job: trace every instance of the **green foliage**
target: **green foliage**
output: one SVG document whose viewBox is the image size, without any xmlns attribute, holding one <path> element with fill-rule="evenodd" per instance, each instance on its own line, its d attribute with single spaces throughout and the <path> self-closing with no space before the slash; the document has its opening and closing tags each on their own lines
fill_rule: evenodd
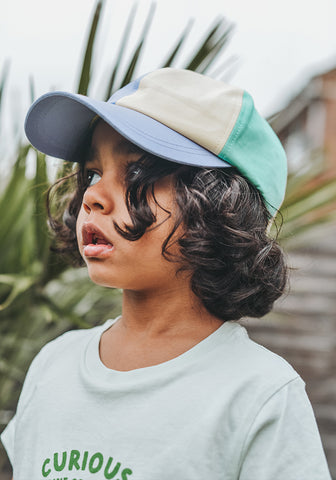
<svg viewBox="0 0 336 480">
<path fill-rule="evenodd" d="M 123 35 L 121 41 L 118 53 L 116 59 L 115 64 L 113 68 L 107 88 L 105 98 L 106 101 L 111 97 L 113 90 L 117 74 L 120 68 L 120 65 L 124 55 L 125 50 L 127 46 L 130 34 L 131 34 L 133 22 L 134 21 L 137 5 L 138 4 L 134 4 L 132 9 L 130 12 Z"/>
<path fill-rule="evenodd" d="M 92 73 L 91 69 L 93 50 L 99 21 L 101 14 L 103 4 L 103 0 L 97 1 L 97 3 L 91 25 L 82 66 L 81 74 L 78 87 L 78 93 L 85 95 L 87 95 L 88 90 Z"/>
<path fill-rule="evenodd" d="M 233 28 L 232 24 L 228 24 L 221 18 L 219 18 L 200 44 L 200 46 L 193 56 L 191 60 L 186 64 L 184 68 L 202 73 L 206 73 L 212 64 L 229 40 Z"/>
<path fill-rule="evenodd" d="M 156 5 L 152 4 L 147 17 L 141 34 L 140 39 L 136 47 L 125 74 L 118 88 L 122 87 L 128 84 L 132 80 L 138 63 L 140 59 L 141 54 L 143 50 L 146 38 L 148 34 L 153 17 Z"/>
<path fill-rule="evenodd" d="M 316 152 L 307 163 L 307 168 L 303 171 L 294 172 L 289 175 L 285 199 L 281 208 L 280 212 L 284 222 L 280 234 L 279 240 L 287 249 L 296 247 L 304 242 L 305 234 L 308 230 L 312 230 L 320 225 L 336 220 L 336 179 L 335 172 L 329 172 L 326 170 L 323 152 Z"/>
<path fill-rule="evenodd" d="M 9 62 L 7 61 L 4 66 L 0 77 L 0 112 L 1 114 L 1 109 L 3 94 L 7 77 L 9 72 Z M 1 124 L 0 122 L 0 126 L 1 128 Z"/>
</svg>

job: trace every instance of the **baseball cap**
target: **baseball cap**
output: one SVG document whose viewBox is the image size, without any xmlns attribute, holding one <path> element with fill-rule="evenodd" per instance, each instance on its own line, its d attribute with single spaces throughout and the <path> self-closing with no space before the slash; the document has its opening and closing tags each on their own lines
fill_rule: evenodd
<svg viewBox="0 0 336 480">
<path fill-rule="evenodd" d="M 25 123 L 26 136 L 35 148 L 48 155 L 70 161 L 76 161 L 75 153 L 87 134 L 94 118 L 98 115 L 123 136 L 146 151 L 164 159 L 192 166 L 222 168 L 233 166 L 259 190 L 270 213 L 274 215 L 281 205 L 285 194 L 287 174 L 287 164 L 285 152 L 278 138 L 268 123 L 257 111 L 252 98 L 245 90 L 227 84 L 219 80 L 192 71 L 172 68 L 162 68 L 146 74 L 115 92 L 108 101 L 96 100 L 83 95 L 57 91 L 45 94 L 35 101 L 28 111 Z"/>
</svg>

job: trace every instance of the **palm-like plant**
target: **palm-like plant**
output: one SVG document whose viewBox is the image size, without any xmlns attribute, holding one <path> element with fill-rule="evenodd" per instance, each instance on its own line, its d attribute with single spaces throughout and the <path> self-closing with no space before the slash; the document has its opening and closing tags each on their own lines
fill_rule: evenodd
<svg viewBox="0 0 336 480">
<path fill-rule="evenodd" d="M 289 174 L 286 196 L 281 209 L 284 220 L 280 235 L 280 240 L 287 248 L 293 248 L 302 243 L 306 232 L 323 224 L 335 221 L 336 217 L 336 177 L 334 172 L 328 173 L 325 169 L 324 154 L 316 152 L 311 158 L 307 169 L 302 172 L 294 172 Z"/>
</svg>

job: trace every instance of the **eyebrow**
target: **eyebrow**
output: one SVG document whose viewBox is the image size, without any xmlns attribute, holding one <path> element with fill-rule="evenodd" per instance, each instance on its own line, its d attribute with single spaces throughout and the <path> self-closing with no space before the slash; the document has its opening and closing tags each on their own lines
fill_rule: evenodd
<svg viewBox="0 0 336 480">
<path fill-rule="evenodd" d="M 146 152 L 138 146 L 132 143 L 126 139 L 122 139 L 112 150 L 112 154 L 129 154 L 138 153 L 143 155 Z M 100 157 L 98 149 L 94 146 L 91 145 L 85 159 L 85 163 L 92 162 L 99 159 Z"/>
</svg>

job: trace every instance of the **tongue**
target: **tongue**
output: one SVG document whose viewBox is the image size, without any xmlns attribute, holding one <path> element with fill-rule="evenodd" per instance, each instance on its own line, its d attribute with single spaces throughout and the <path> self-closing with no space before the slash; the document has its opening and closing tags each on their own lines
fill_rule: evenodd
<svg viewBox="0 0 336 480">
<path fill-rule="evenodd" d="M 99 244 L 89 244 L 84 247 L 84 255 L 88 257 L 98 257 L 105 254 L 105 255 L 109 253 L 113 248 L 112 244 L 106 243 L 103 243 Z"/>
</svg>

